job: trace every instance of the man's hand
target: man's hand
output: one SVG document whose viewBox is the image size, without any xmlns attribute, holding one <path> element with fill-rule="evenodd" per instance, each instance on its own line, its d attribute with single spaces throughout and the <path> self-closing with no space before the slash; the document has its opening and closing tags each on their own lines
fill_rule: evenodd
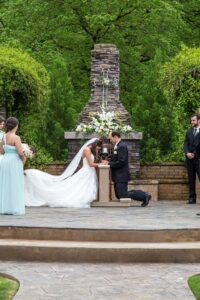
<svg viewBox="0 0 200 300">
<path fill-rule="evenodd" d="M 194 158 L 194 154 L 192 153 L 187 153 L 186 155 L 189 159 L 193 159 Z"/>
<path fill-rule="evenodd" d="M 108 161 L 106 160 L 102 160 L 101 164 L 104 165 L 108 165 Z"/>
</svg>

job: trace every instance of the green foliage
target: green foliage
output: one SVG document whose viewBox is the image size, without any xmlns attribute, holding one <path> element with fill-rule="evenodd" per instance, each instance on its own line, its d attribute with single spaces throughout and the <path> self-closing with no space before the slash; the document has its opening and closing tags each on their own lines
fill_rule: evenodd
<svg viewBox="0 0 200 300">
<path fill-rule="evenodd" d="M 5 106 L 9 114 L 15 110 L 19 109 L 23 111 L 26 111 L 33 107 L 39 111 L 46 105 L 45 101 L 47 100 L 48 92 L 48 78 L 47 73 L 43 66 L 37 62 L 27 53 L 21 50 L 2 46 L 0 48 L 0 104 Z"/>
<path fill-rule="evenodd" d="M 188 280 L 188 284 L 194 295 L 196 299 L 196 300 L 200 300 L 200 274 L 198 274 L 191 276 Z"/>
<path fill-rule="evenodd" d="M 44 135 L 46 124 L 46 112 L 48 107 L 49 87 L 48 88 L 49 80 L 47 72 L 42 64 L 39 63 L 27 53 L 19 49 L 4 46 L 0 46 L 0 53 L 0 105 L 5 106 L 7 111 L 7 114 L 16 116 L 20 121 L 20 128 L 19 133 L 21 136 L 23 142 L 36 145 L 37 148 L 45 145 L 44 140 L 45 135 Z M 39 155 L 38 158 L 40 160 Z"/>
<path fill-rule="evenodd" d="M 199 31 L 200 25 L 200 0 L 181 0 L 183 14 L 183 18 L 186 23 L 186 24 L 188 27 L 188 31 L 189 31 L 188 35 L 186 35 L 184 40 L 187 44 L 189 46 L 195 47 L 199 47 L 200 43 L 200 29 Z"/>
<path fill-rule="evenodd" d="M 51 69 L 51 80 L 50 85 L 52 93 L 50 98 L 49 109 L 47 119 L 46 146 L 49 150 L 54 159 L 59 158 L 59 160 L 66 160 L 67 154 L 67 150 L 66 143 L 64 139 L 64 132 L 68 129 L 73 129 L 77 120 L 77 115 L 76 108 L 78 104 L 75 98 L 73 89 L 70 78 L 68 74 L 68 67 L 66 63 L 62 57 L 57 57 L 53 62 Z"/>
<path fill-rule="evenodd" d="M 135 105 L 132 109 L 132 117 L 133 127 L 138 130 L 143 132 L 143 138 L 141 146 L 141 152 L 142 160 L 151 162 L 154 161 L 159 162 L 165 158 L 170 153 L 171 149 L 169 146 L 173 135 L 173 124 L 171 120 L 173 120 L 173 116 L 167 102 L 157 84 L 157 80 L 159 75 L 159 71 L 161 66 L 161 54 L 159 50 L 153 60 L 149 64 L 150 67 L 148 72 L 146 73 L 141 85 L 141 95 L 136 98 Z"/>
<path fill-rule="evenodd" d="M 13 299 L 14 295 L 15 295 L 19 288 L 19 283 L 16 281 L 9 278 L 3 277 L 1 275 L 0 280 L 0 300 L 9 300 Z"/>
<path fill-rule="evenodd" d="M 42 117 L 34 112 L 35 106 L 29 107 L 32 103 L 37 103 L 38 99 L 25 98 L 26 109 L 17 106 L 18 110 L 23 121 L 21 130 L 26 138 L 36 141 L 38 145 L 43 145 L 54 159 L 66 159 L 66 145 L 63 137 L 65 130 L 69 130 L 75 127 L 79 114 L 88 100 L 90 95 L 89 77 L 90 73 L 90 52 L 96 43 L 111 43 L 116 44 L 120 51 L 120 82 L 121 100 L 131 114 L 133 128 L 144 132 L 144 138 L 142 146 L 142 158 L 147 161 L 166 159 L 173 157 L 177 150 L 180 154 L 180 149 L 175 150 L 173 145 L 176 135 L 174 128 L 179 121 L 169 107 L 168 100 L 158 82 L 159 70 L 164 62 L 168 61 L 179 52 L 182 44 L 199 46 L 199 7 L 200 0 L 145 0 L 141 1 L 99 0 L 70 0 L 66 1 L 48 0 L 9 0 L 1 1 L 0 14 L 0 41 L 16 48 L 20 47 L 27 52 L 40 63 L 44 65 L 50 77 L 50 85 L 49 103 L 44 104 L 43 108 L 47 105 L 47 113 Z M 17 103 L 14 95 L 8 91 L 6 98 L 10 104 Z M 190 104 L 184 104 L 186 110 L 191 110 Z M 30 90 L 37 95 L 37 91 L 32 86 Z M 187 81 L 190 87 L 194 82 Z M 182 130 L 179 134 L 181 141 L 182 135 Z M 30 79 L 26 77 L 27 82 L 30 83 Z M 22 78 L 21 72 L 18 77 Z M 34 127 L 36 122 L 38 127 Z"/>
<path fill-rule="evenodd" d="M 172 113 L 173 117 L 172 121 L 174 129 L 173 128 L 174 136 L 171 145 L 171 152 L 174 152 L 175 156 L 179 156 L 182 151 L 182 147 L 186 128 L 187 128 L 191 114 L 195 113 L 199 107 L 200 87 L 200 48 L 188 48 L 184 46 L 180 52 L 173 58 L 168 62 L 164 64 L 160 72 L 160 86 L 162 89 L 165 96 L 166 96 L 168 105 Z"/>
</svg>

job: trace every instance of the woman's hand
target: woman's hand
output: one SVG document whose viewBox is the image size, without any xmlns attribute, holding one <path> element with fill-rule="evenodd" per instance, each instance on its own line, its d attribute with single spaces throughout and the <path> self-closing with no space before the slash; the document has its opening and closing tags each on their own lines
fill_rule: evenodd
<svg viewBox="0 0 200 300">
<path fill-rule="evenodd" d="M 108 161 L 106 160 L 102 160 L 101 165 L 108 165 Z"/>
</svg>

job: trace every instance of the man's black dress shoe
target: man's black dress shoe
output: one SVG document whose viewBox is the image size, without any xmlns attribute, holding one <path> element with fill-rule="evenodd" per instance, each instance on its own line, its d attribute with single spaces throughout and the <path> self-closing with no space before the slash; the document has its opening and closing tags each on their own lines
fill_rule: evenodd
<svg viewBox="0 0 200 300">
<path fill-rule="evenodd" d="M 143 207 L 146 207 L 148 205 L 151 198 L 151 195 L 148 193 L 146 193 L 145 200 L 142 201 L 144 202 L 140 205 Z"/>
<path fill-rule="evenodd" d="M 196 204 L 196 200 L 194 199 L 188 199 L 190 200 L 186 203 L 189 204 Z"/>
</svg>

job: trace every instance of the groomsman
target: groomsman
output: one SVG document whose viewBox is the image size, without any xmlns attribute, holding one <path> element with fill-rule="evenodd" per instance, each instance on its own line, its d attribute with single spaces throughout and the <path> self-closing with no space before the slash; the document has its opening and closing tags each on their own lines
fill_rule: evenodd
<svg viewBox="0 0 200 300">
<path fill-rule="evenodd" d="M 150 194 L 141 190 L 134 190 L 128 191 L 128 182 L 130 179 L 128 160 L 128 150 L 127 146 L 121 139 L 120 133 L 118 132 L 112 132 L 108 137 L 112 144 L 114 144 L 114 152 L 112 156 L 110 161 L 108 163 L 110 166 L 111 172 L 111 176 L 114 183 L 114 187 L 116 196 L 118 199 L 123 198 L 130 198 L 142 202 L 141 206 L 144 207 L 148 205 L 151 198 Z"/>
<path fill-rule="evenodd" d="M 188 204 L 195 204 L 196 202 L 196 174 L 198 177 L 200 181 L 200 170 L 199 166 L 200 152 L 200 115 L 198 114 L 193 114 L 191 117 L 191 126 L 192 126 L 187 132 L 185 137 L 184 146 L 184 150 L 186 158 L 186 165 L 188 174 L 189 186 L 189 197 Z"/>
</svg>

